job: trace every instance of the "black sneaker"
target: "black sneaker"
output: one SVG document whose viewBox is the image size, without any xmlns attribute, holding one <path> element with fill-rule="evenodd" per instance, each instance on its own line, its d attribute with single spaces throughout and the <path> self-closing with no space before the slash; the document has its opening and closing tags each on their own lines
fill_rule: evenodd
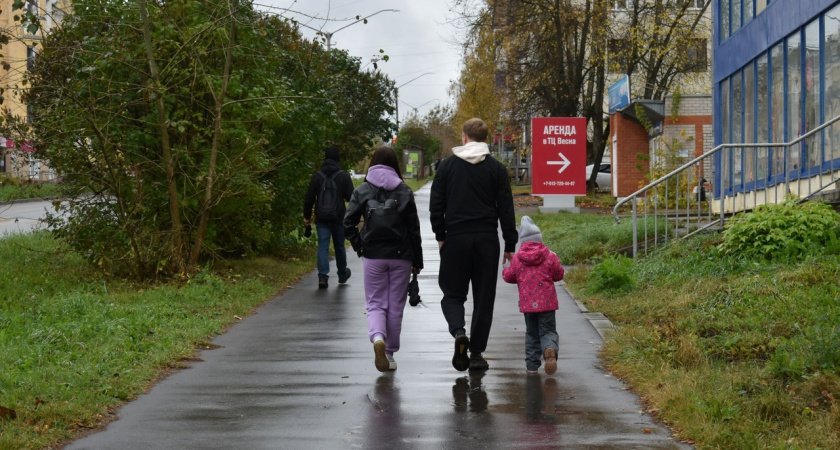
<svg viewBox="0 0 840 450">
<path fill-rule="evenodd" d="M 483 357 L 481 353 L 471 353 L 469 360 L 469 370 L 473 371 L 474 370 L 485 371 L 489 369 L 489 365 L 487 361 Z"/>
<path fill-rule="evenodd" d="M 339 284 L 343 284 L 350 278 L 351 274 L 351 270 L 348 268 L 346 268 L 344 274 L 339 274 L 338 276 L 338 280 Z"/>
<path fill-rule="evenodd" d="M 319 289 L 326 289 L 328 286 L 328 276 L 319 274 L 318 276 L 319 278 L 318 285 Z"/>
<path fill-rule="evenodd" d="M 467 371 L 470 367 L 470 360 L 467 353 L 469 345 L 469 339 L 464 333 L 456 335 L 455 340 L 455 350 L 452 362 L 454 368 L 459 371 Z"/>
</svg>

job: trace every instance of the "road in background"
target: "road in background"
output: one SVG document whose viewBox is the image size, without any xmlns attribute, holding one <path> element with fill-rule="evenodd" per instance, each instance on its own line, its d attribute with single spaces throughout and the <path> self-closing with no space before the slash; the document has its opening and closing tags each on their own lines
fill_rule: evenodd
<svg viewBox="0 0 840 450">
<path fill-rule="evenodd" d="M 55 212 L 51 202 L 40 200 L 31 201 L 27 200 L 7 203 L 0 203 L 0 238 L 9 234 L 32 232 L 44 228 L 44 224 L 40 221 L 46 217 L 47 212 Z"/>
</svg>

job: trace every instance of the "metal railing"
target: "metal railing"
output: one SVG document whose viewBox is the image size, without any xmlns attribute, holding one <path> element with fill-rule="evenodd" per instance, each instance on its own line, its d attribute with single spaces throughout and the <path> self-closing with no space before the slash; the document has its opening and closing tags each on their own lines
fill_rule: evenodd
<svg viewBox="0 0 840 450">
<path fill-rule="evenodd" d="M 645 254 L 672 239 L 687 238 L 705 230 L 722 229 L 727 216 L 751 210 L 763 203 L 777 203 L 793 193 L 803 202 L 840 181 L 840 123 L 828 135 L 822 131 L 839 121 L 839 115 L 789 143 L 748 143 L 722 144 L 682 165 L 619 201 L 613 209 L 614 220 L 620 223 L 619 209 L 630 202 L 633 225 L 633 258 L 637 257 L 639 250 L 639 220 L 643 217 L 643 249 Z M 738 185 L 714 186 L 713 193 L 706 188 L 707 179 L 723 182 L 731 180 L 730 172 L 735 173 L 736 169 L 740 169 Z M 815 144 L 819 152 L 819 162 L 800 169 L 798 164 L 806 160 L 800 153 L 810 151 Z M 723 173 L 717 176 L 713 158 L 721 153 Z M 778 168 L 770 165 L 772 159 L 783 169 L 773 174 L 769 172 Z M 804 142 L 810 148 L 793 147 Z M 822 145 L 828 137 L 830 144 Z M 721 152 L 733 148 L 734 152 Z M 740 159 L 740 164 L 735 164 L 735 159 Z M 748 160 L 752 165 L 744 164 Z"/>
</svg>

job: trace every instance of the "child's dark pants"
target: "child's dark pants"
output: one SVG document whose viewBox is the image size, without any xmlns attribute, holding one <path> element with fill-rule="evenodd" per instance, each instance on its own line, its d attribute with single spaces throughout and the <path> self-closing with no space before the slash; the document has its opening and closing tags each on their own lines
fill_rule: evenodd
<svg viewBox="0 0 840 450">
<path fill-rule="evenodd" d="M 546 311 L 548 312 L 530 313 L 524 313 L 526 328 L 526 369 L 530 371 L 535 371 L 542 365 L 540 360 L 547 348 L 552 348 L 557 352 L 559 348 L 558 343 L 558 334 L 556 330 L 556 322 L 555 311 Z"/>
</svg>

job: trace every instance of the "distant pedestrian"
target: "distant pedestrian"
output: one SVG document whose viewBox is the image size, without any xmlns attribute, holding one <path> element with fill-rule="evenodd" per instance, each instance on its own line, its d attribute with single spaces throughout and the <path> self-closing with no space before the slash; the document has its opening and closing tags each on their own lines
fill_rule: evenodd
<svg viewBox="0 0 840 450">
<path fill-rule="evenodd" d="M 396 152 L 390 147 L 382 146 L 375 150 L 364 182 L 353 192 L 344 221 L 345 233 L 353 248 L 363 260 L 365 293 L 369 340 L 373 343 L 375 368 L 380 371 L 394 370 L 398 367 L 392 355 L 399 350 L 403 315 L 407 298 L 406 294 L 411 274 L 419 274 L 423 267 L 423 260 L 419 219 L 413 192 L 403 181 Z M 364 216 L 364 224 L 361 230 L 357 227 Z"/>
<path fill-rule="evenodd" d="M 541 364 L 540 357 L 545 360 L 545 374 L 553 375 L 557 369 L 558 339 L 555 312 L 558 308 L 558 297 L 554 283 L 563 279 L 564 273 L 559 257 L 543 244 L 541 232 L 529 216 L 522 216 L 519 234 L 520 248 L 513 258 L 510 265 L 503 269 L 503 278 L 506 282 L 518 284 L 520 312 L 524 313 L 526 328 L 526 369 L 529 374 L 536 373 Z"/>
<path fill-rule="evenodd" d="M 510 184 L 505 166 L 491 156 L 487 143 L 488 127 L 481 119 L 473 118 L 463 125 L 462 141 L 464 145 L 452 149 L 453 155 L 441 160 L 431 188 L 429 212 L 432 228 L 440 249 L 439 285 L 443 294 L 441 309 L 447 321 L 450 333 L 455 339 L 455 350 L 452 363 L 456 370 L 486 370 L 490 367 L 482 354 L 486 349 L 492 322 L 498 274 L 500 250 L 498 230 L 500 224 L 504 243 L 504 263 L 511 259 L 517 240 L 514 208 Z M 473 311 L 469 338 L 465 328 L 465 303 L 471 285 L 473 296 Z"/>
<path fill-rule="evenodd" d="M 328 282 L 330 266 L 329 246 L 331 238 L 333 243 L 339 284 L 343 284 L 350 278 L 351 272 L 347 265 L 344 229 L 342 223 L 346 210 L 345 202 L 350 200 L 354 187 L 349 174 L 341 169 L 339 150 L 332 146 L 325 149 L 325 158 L 320 169 L 312 174 L 308 190 L 305 195 L 303 213 L 305 226 L 310 227 L 314 206 L 315 212 L 315 222 L 318 239 L 317 264 L 318 268 L 318 287 L 325 290 L 328 286 Z"/>
</svg>

